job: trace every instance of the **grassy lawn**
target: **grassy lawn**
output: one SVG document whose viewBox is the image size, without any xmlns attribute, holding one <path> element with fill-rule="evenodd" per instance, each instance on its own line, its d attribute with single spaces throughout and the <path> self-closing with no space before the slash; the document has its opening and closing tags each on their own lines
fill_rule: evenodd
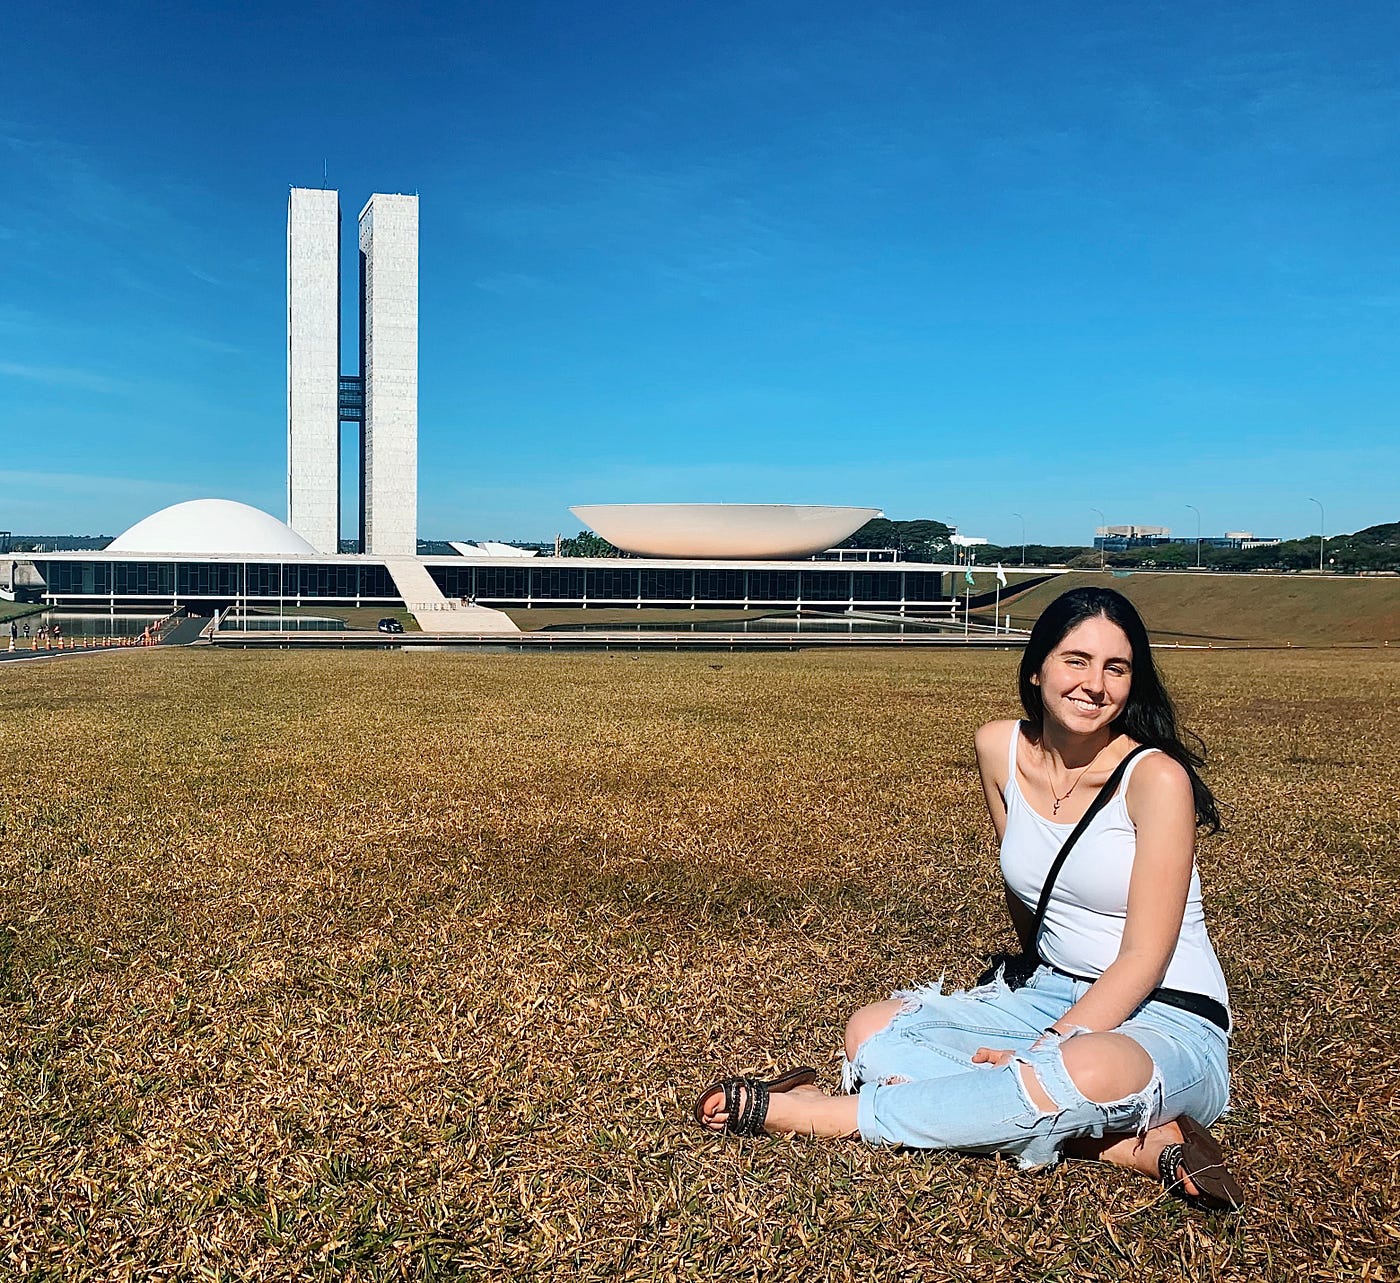
<svg viewBox="0 0 1400 1283">
<path fill-rule="evenodd" d="M 1400 651 L 1166 654 L 1187 723 L 1204 733 L 1229 829 L 1200 849 L 1208 918 L 1237 1003 L 1234 1109 L 1216 1128 L 1250 1190 L 1245 1217 L 1207 1221 L 1130 1174 L 1078 1163 L 1030 1174 L 995 1161 L 827 1143 L 711 1139 L 686 1117 L 694 1093 L 718 1072 L 815 1063 L 831 1087 L 848 1011 L 911 981 L 970 982 L 981 952 L 1008 944 L 989 827 L 978 799 L 970 735 L 981 720 L 1010 713 L 1015 654 L 810 652 L 779 656 L 276 653 L 187 649 L 4 668 L 0 728 L 0 997 L 6 1029 L 0 1096 L 0 1275 L 31 1279 L 338 1278 L 1133 1279 L 1395 1279 L 1400 1198 L 1396 981 L 1400 885 Z"/>
</svg>

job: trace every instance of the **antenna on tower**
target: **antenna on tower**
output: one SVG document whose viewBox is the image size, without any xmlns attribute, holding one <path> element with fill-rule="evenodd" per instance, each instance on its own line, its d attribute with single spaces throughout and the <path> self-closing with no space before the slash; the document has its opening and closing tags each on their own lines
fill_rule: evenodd
<svg viewBox="0 0 1400 1283">
<path fill-rule="evenodd" d="M 328 187 L 328 160 L 323 157 L 323 191 Z"/>
</svg>

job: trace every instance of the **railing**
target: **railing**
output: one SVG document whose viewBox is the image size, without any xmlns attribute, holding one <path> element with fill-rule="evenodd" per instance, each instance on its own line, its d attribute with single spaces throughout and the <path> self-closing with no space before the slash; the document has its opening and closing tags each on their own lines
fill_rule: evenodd
<svg viewBox="0 0 1400 1283">
<path fill-rule="evenodd" d="M 61 623 L 42 627 L 30 638 L 9 637 L 9 652 L 27 648 L 17 643 L 27 641 L 30 652 L 58 652 L 118 649 L 158 645 L 183 615 L 183 611 L 174 611 L 145 626 L 140 634 L 124 635 L 87 635 L 70 637 L 63 635 Z"/>
</svg>

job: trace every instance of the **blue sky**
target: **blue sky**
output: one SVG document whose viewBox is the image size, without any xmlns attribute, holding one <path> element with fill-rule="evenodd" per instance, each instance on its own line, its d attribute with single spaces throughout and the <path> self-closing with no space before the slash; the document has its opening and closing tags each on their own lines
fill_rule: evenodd
<svg viewBox="0 0 1400 1283">
<path fill-rule="evenodd" d="M 1087 542 L 1098 519 L 1168 525 L 1185 534 L 1239 529 L 1286 537 L 1317 532 L 1320 499 L 1329 533 L 1400 519 L 1400 8 L 1387 4 L 1103 4 L 560 3 L 498 0 L 457 4 L 7 5 L 0 28 L 0 527 L 31 533 L 118 531 L 164 504 L 207 495 L 242 499 L 285 517 L 285 210 L 289 185 L 338 187 L 345 221 L 345 370 L 355 369 L 353 219 L 371 191 L 421 193 L 420 534 L 430 538 L 541 538 L 578 529 L 570 503 L 663 500 L 874 504 L 896 518 L 935 517 L 1002 542 L 1057 542 Z"/>
</svg>

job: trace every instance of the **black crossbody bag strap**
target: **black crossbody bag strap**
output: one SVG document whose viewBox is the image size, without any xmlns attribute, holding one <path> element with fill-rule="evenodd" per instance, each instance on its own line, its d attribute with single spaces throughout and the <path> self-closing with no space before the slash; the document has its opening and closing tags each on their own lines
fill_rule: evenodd
<svg viewBox="0 0 1400 1283">
<path fill-rule="evenodd" d="M 1036 908 L 1031 933 L 1031 951 L 1038 954 L 1037 942 L 1043 920 L 1056 879 L 1071 850 L 1094 818 L 1103 808 L 1116 792 L 1128 765 L 1133 759 L 1151 746 L 1139 745 L 1130 751 L 1115 768 L 1059 851 L 1049 871 Z"/>
</svg>

